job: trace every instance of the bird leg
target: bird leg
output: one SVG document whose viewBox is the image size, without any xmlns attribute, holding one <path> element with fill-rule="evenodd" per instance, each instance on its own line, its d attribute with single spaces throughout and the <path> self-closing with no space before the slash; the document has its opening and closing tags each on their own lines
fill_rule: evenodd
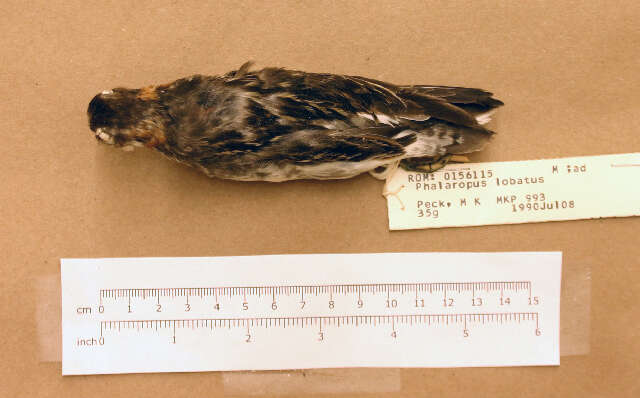
<svg viewBox="0 0 640 398">
<path fill-rule="evenodd" d="M 382 195 L 386 198 L 388 198 L 388 196 L 392 196 L 396 198 L 400 204 L 401 210 L 405 210 L 404 204 L 398 195 L 398 193 L 406 186 L 402 185 L 394 189 L 393 190 L 389 189 L 388 185 L 398 168 L 399 162 L 396 162 L 388 166 L 388 170 L 385 171 L 386 177 Z"/>
</svg>

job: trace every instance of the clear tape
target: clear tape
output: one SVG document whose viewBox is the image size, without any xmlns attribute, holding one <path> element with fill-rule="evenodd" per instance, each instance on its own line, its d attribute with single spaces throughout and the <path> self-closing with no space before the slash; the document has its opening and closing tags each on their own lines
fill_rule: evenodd
<svg viewBox="0 0 640 398">
<path fill-rule="evenodd" d="M 61 289 L 60 278 L 59 274 L 42 276 L 36 279 L 36 293 L 37 303 L 35 315 L 36 319 L 39 353 L 39 358 L 41 362 L 57 362 L 61 361 L 62 353 L 61 340 L 62 342 L 61 321 L 62 314 L 61 305 Z"/>
<path fill-rule="evenodd" d="M 560 322 L 560 356 L 587 355 L 590 351 L 590 321 L 591 299 L 591 270 L 588 265 L 574 266 L 571 264 L 563 264 L 562 286 L 561 291 Z"/>
<path fill-rule="evenodd" d="M 388 393 L 401 391 L 402 386 L 401 369 L 382 368 L 378 369 L 368 368 L 346 368 L 342 369 L 313 369 L 309 370 L 268 372 L 223 372 L 223 380 L 225 395 L 243 395 L 250 396 L 269 395 L 327 393 Z"/>
</svg>

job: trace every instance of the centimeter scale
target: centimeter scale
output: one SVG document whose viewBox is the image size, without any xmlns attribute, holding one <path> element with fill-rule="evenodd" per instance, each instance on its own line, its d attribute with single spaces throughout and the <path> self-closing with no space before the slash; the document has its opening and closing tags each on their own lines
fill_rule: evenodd
<svg viewBox="0 0 640 398">
<path fill-rule="evenodd" d="M 136 372 L 313 368 L 366 366 L 371 367 L 551 365 L 559 363 L 558 331 L 561 253 L 396 253 L 391 254 L 250 256 L 244 257 L 195 258 L 79 259 L 62 260 L 63 316 L 63 374 L 121 373 Z"/>
</svg>

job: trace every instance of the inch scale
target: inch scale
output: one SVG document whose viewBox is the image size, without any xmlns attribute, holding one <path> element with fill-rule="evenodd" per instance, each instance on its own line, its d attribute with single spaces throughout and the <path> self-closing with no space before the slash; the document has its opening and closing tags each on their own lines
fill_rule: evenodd
<svg viewBox="0 0 640 398">
<path fill-rule="evenodd" d="M 64 260 L 62 266 L 63 288 L 63 374 L 258 369 L 277 369 L 361 366 L 490 366 L 558 363 L 558 334 L 560 255 L 556 253 L 402 253 L 367 255 L 307 255 L 206 258 Z M 421 282 L 407 282 L 409 274 Z M 501 276 L 513 276 L 513 279 L 497 279 Z"/>
</svg>

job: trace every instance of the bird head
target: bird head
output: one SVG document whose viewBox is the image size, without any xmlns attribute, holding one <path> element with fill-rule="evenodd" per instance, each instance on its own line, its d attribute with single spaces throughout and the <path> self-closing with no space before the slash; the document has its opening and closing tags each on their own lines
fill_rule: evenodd
<svg viewBox="0 0 640 398">
<path fill-rule="evenodd" d="M 121 147 L 126 150 L 131 150 L 135 146 L 146 146 L 153 147 L 163 143 L 165 139 L 164 130 L 164 123 L 160 111 L 161 105 L 157 90 L 153 86 L 141 89 L 115 88 L 111 90 L 106 90 L 97 95 L 90 101 L 87 112 L 89 121 L 89 126 L 98 141 L 103 143 Z"/>
</svg>

